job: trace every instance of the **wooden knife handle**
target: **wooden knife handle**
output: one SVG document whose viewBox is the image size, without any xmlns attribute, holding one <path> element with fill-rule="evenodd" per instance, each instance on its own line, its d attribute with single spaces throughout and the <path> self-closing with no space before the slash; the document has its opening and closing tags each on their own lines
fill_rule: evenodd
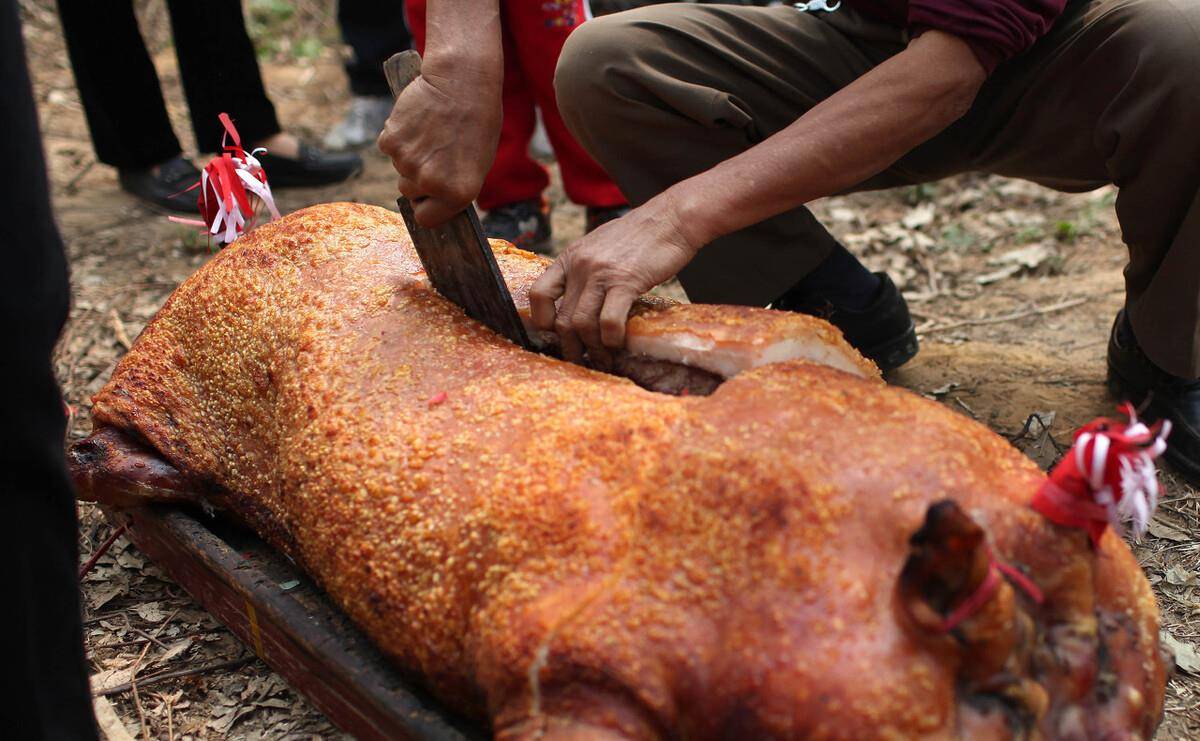
<svg viewBox="0 0 1200 741">
<path fill-rule="evenodd" d="M 421 58 L 418 52 L 414 50 L 408 50 L 393 55 L 384 64 L 384 73 L 392 93 L 395 98 L 414 80 L 420 75 L 421 65 Z"/>
</svg>

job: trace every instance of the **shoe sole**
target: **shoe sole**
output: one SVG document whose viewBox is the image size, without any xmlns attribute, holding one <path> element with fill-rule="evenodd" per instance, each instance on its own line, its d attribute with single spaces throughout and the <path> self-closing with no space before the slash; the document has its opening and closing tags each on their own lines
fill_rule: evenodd
<svg viewBox="0 0 1200 741">
<path fill-rule="evenodd" d="M 1112 365 L 1108 363 L 1107 387 L 1111 396 L 1119 402 L 1127 402 L 1136 407 L 1143 405 L 1147 397 L 1147 393 L 1132 394 L 1127 390 L 1133 386 L 1122 378 Z M 1200 488 L 1200 464 L 1183 457 L 1170 446 L 1168 441 L 1168 445 L 1162 456 L 1182 478 L 1191 486 Z M 1151 411 L 1155 406 L 1152 400 L 1145 411 L 1150 412 L 1147 417 L 1157 417 L 1149 421 L 1155 421 L 1166 416 L 1161 414 L 1156 415 Z"/>
<path fill-rule="evenodd" d="M 894 338 L 862 351 L 863 355 L 870 359 L 885 373 L 898 368 L 907 363 L 919 353 L 919 345 L 914 326 L 911 322 L 906 332 Z"/>
</svg>

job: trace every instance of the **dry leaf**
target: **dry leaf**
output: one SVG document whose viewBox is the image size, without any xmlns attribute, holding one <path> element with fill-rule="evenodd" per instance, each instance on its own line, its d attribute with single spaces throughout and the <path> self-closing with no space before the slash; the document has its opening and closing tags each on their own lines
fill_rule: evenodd
<svg viewBox="0 0 1200 741">
<path fill-rule="evenodd" d="M 123 725 L 111 702 L 105 696 L 100 696 L 93 699 L 94 712 L 98 728 L 108 741 L 134 741 L 134 738 Z"/>
<path fill-rule="evenodd" d="M 910 210 L 902 219 L 902 224 L 909 229 L 917 229 L 933 222 L 935 210 L 935 205 L 931 202 L 926 202 Z"/>
<path fill-rule="evenodd" d="M 1200 654 L 1194 644 L 1176 639 L 1169 633 L 1165 631 L 1160 631 L 1160 639 L 1163 645 L 1167 647 L 1174 656 L 1176 665 L 1180 670 L 1195 675 L 1200 675 Z"/>
<path fill-rule="evenodd" d="M 169 646 L 165 653 L 157 659 L 157 663 L 162 664 L 167 662 L 186 651 L 192 644 L 191 638 L 185 638 Z"/>
<path fill-rule="evenodd" d="M 1024 270 L 1034 270 L 1047 260 L 1057 256 L 1057 251 L 1052 245 L 1043 242 L 1033 244 L 1004 253 L 987 261 L 988 265 L 999 267 L 995 271 L 976 277 L 975 282 L 980 285 L 987 285 L 1017 274 Z"/>
<path fill-rule="evenodd" d="M 1028 269 L 1035 269 L 1046 260 L 1057 255 L 1057 251 L 1049 244 L 1042 242 L 1033 244 L 1020 248 L 1008 251 L 998 256 L 988 260 L 988 264 L 993 266 L 1008 265 L 1014 265 Z"/>
<path fill-rule="evenodd" d="M 939 400 L 960 386 L 958 382 L 951 381 L 937 388 L 929 390 L 924 396 L 930 399 Z"/>
<path fill-rule="evenodd" d="M 167 613 L 160 608 L 159 603 L 157 601 L 140 604 L 134 607 L 135 612 L 144 620 L 153 623 L 157 623 L 166 619 Z"/>
<path fill-rule="evenodd" d="M 1018 273 L 1022 269 L 1020 265 L 1013 264 L 999 269 L 995 271 L 975 277 L 975 282 L 979 285 L 988 285 L 1012 276 Z"/>
<path fill-rule="evenodd" d="M 92 675 L 89 680 L 93 694 L 99 694 L 118 686 L 131 682 L 134 674 L 134 667 L 132 665 L 122 668 L 105 670 Z"/>
<path fill-rule="evenodd" d="M 1198 584 L 1197 574 L 1189 570 L 1179 566 L 1173 566 L 1165 573 L 1165 578 L 1168 583 L 1178 586 L 1188 586 Z"/>
<path fill-rule="evenodd" d="M 97 611 L 114 598 L 123 594 L 127 591 L 127 584 L 110 582 L 93 589 L 89 589 L 87 593 L 88 601 L 92 611 Z"/>
<path fill-rule="evenodd" d="M 213 720 L 208 721 L 206 725 L 220 735 L 226 735 L 237 721 L 244 716 L 252 712 L 257 708 L 253 705 L 241 707 L 231 707 L 224 710 Z"/>
<path fill-rule="evenodd" d="M 1148 528 L 1149 533 L 1156 538 L 1160 538 L 1176 542 L 1187 542 L 1191 539 L 1189 535 L 1183 532 L 1174 526 L 1156 518 L 1150 521 Z"/>
<path fill-rule="evenodd" d="M 138 570 L 144 568 L 146 562 L 144 557 L 132 550 L 125 550 L 117 556 L 116 560 L 117 564 L 124 568 Z"/>
</svg>

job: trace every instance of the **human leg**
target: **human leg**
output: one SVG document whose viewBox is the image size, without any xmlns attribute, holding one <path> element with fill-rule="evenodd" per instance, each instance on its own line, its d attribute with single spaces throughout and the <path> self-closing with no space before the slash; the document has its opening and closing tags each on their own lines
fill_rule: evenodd
<svg viewBox="0 0 1200 741">
<path fill-rule="evenodd" d="M 217 117 L 223 111 L 230 115 L 245 142 L 258 142 L 279 133 L 281 129 L 273 106 L 264 89 L 254 49 L 246 30 L 241 4 L 238 0 L 206 0 L 202 2 L 187 0 L 167 0 L 181 77 L 198 149 L 203 152 L 219 152 L 224 130 Z"/>
<path fill-rule="evenodd" d="M 403 4 L 390 2 L 381 3 L 373 0 L 340 0 L 338 4 L 338 20 L 343 40 L 351 47 L 351 56 L 344 64 L 352 96 L 346 115 L 325 135 L 324 146 L 337 150 L 356 148 L 375 142 L 394 104 L 383 70 L 383 63 L 395 53 L 412 47 L 412 39 L 405 21 Z"/>
<path fill-rule="evenodd" d="M 181 148 L 171 126 L 157 75 L 137 25 L 132 3 L 119 0 L 100 3 L 89 0 L 58 0 L 58 8 L 68 53 L 98 161 L 125 170 L 145 170 L 180 154 Z"/>
<path fill-rule="evenodd" d="M 6 534 L 8 617 L 2 648 L 7 664 L 5 690 L 0 697 L 0 725 L 11 738 L 93 740 L 96 736 L 83 651 L 77 571 L 77 529 L 74 496 L 66 476 L 63 455 L 64 416 L 62 402 L 49 360 L 67 312 L 68 293 L 66 263 L 51 212 L 37 119 L 26 69 L 16 2 L 0 2 L 0 129 L 0 154 L 17 188 L 10 189 L 0 205 L 0 241 L 5 251 L 4 287 L 0 292 L 0 315 L 14 333 L 0 375 L 6 388 L 13 389 L 0 430 L 0 464 L 5 472 L 5 495 L 12 526 Z"/>
<path fill-rule="evenodd" d="M 1200 116 L 1200 3 L 1195 0 L 1087 0 L 1073 3 L 1049 35 L 1008 69 L 1002 69 L 980 94 L 981 102 L 956 127 L 971 162 L 985 170 L 1029 179 L 1066 190 L 1082 190 L 1113 182 L 1119 188 L 1115 209 L 1131 256 L 1125 275 L 1129 315 L 1139 342 L 1158 366 L 1179 377 L 1200 377 L 1200 137 L 1195 132 Z"/>
<path fill-rule="evenodd" d="M 563 46 L 569 35 L 587 19 L 587 6 L 585 0 L 556 0 L 552 2 L 537 0 L 508 0 L 504 5 L 506 28 L 511 36 L 520 71 L 542 114 L 542 120 L 559 166 L 565 191 L 573 202 L 589 207 L 605 209 L 625 205 L 625 199 L 617 186 L 569 132 L 558 109 L 553 81 L 555 68 Z"/>
<path fill-rule="evenodd" d="M 345 66 L 352 94 L 356 96 L 391 97 L 390 90 L 382 71 L 383 63 L 395 53 L 412 47 L 412 39 L 404 15 L 402 3 L 382 2 L 375 0 L 338 0 L 337 18 L 343 39 L 351 48 L 352 54 Z"/>
</svg>

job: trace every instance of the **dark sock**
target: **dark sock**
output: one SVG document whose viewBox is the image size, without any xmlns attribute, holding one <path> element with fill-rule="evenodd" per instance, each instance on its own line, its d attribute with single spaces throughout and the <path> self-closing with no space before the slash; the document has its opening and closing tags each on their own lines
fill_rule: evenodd
<svg viewBox="0 0 1200 741">
<path fill-rule="evenodd" d="M 839 244 L 825 260 L 793 286 L 777 303 L 780 309 L 798 305 L 805 305 L 822 300 L 838 308 L 848 310 L 861 310 L 867 308 L 875 298 L 881 285 L 881 278 L 870 271 L 852 254 Z"/>
</svg>

